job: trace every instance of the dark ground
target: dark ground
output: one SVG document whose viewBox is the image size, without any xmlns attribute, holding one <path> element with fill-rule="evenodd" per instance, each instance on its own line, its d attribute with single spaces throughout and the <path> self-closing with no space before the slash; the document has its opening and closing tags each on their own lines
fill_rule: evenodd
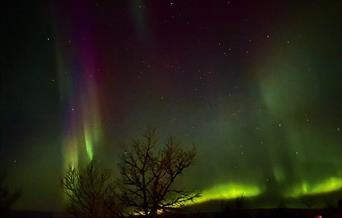
<svg viewBox="0 0 342 218">
<path fill-rule="evenodd" d="M 234 210 L 227 210 L 223 212 L 199 213 L 194 213 L 182 214 L 178 213 L 172 214 L 166 214 L 159 217 L 172 218 L 210 218 L 218 218 L 222 217 L 233 218 L 263 218 L 261 217 L 270 218 L 289 218 L 287 217 L 296 218 L 342 218 L 342 209 L 332 208 L 334 209 L 300 209 L 279 208 L 275 209 L 256 209 Z M 65 214 L 59 213 L 42 212 L 32 211 L 13 211 L 6 217 L 11 218 L 65 218 L 70 217 Z"/>
</svg>

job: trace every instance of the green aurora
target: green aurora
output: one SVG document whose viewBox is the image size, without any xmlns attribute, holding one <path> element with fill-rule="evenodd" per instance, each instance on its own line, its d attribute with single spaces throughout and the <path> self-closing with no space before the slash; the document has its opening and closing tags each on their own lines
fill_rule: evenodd
<svg viewBox="0 0 342 218">
<path fill-rule="evenodd" d="M 181 177 L 177 184 L 189 189 L 201 191 L 201 197 L 185 205 L 198 204 L 214 200 L 231 200 L 241 197 L 267 199 L 276 205 L 284 199 L 298 199 L 325 194 L 337 194 L 342 199 L 342 61 L 342 29 L 340 25 L 342 5 L 340 1 L 293 3 L 286 2 L 261 4 L 253 3 L 209 3 L 204 1 L 194 5 L 177 1 L 173 4 L 141 2 L 133 0 L 128 2 L 103 2 L 96 5 L 77 1 L 41 2 L 41 7 L 26 4 L 27 12 L 5 26 L 13 37 L 9 37 L 4 53 L 9 55 L 1 86 L 6 107 L 1 108 L 2 124 L 5 128 L 1 145 L 1 163 L 12 173 L 9 179 L 12 186 L 23 188 L 23 195 L 16 207 L 20 209 L 62 210 L 63 198 L 59 181 L 68 166 L 78 167 L 94 159 L 117 173 L 117 160 L 131 140 L 149 126 L 157 127 L 161 135 L 161 142 L 168 136 L 174 136 L 186 146 L 195 143 L 198 153 L 195 163 Z M 23 29 L 25 40 L 21 43 L 22 35 L 13 30 L 18 26 Z M 213 10 L 212 17 L 207 14 L 206 7 Z M 10 12 L 18 8 L 12 5 Z"/>
</svg>

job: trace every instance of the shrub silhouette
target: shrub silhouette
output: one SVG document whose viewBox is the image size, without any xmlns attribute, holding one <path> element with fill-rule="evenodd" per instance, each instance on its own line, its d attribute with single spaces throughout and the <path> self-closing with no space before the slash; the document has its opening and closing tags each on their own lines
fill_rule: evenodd
<svg viewBox="0 0 342 218">
<path fill-rule="evenodd" d="M 115 186 L 110 171 L 104 170 L 97 166 L 93 160 L 88 165 L 83 168 L 77 169 L 70 166 L 61 182 L 68 200 L 67 211 L 75 217 L 90 218 L 113 217 L 120 217 L 120 206 L 115 190 Z"/>
<path fill-rule="evenodd" d="M 0 174 L 0 215 L 5 216 L 8 212 L 9 210 L 19 198 L 21 196 L 21 192 L 19 191 L 10 191 L 10 190 L 6 183 L 7 175 L 6 171 L 1 171 Z"/>
</svg>

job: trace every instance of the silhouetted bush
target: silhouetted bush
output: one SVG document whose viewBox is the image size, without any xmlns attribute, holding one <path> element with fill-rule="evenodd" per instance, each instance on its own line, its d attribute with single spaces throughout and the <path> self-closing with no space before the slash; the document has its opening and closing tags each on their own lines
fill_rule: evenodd
<svg viewBox="0 0 342 218">
<path fill-rule="evenodd" d="M 111 176 L 111 172 L 100 168 L 92 160 L 86 167 L 79 169 L 71 167 L 67 170 L 66 174 L 62 180 L 62 184 L 68 201 L 67 208 L 68 212 L 75 217 L 90 218 L 113 217 L 120 217 L 121 207 L 115 191 L 115 184 Z"/>
<path fill-rule="evenodd" d="M 9 210 L 19 198 L 21 196 L 21 192 L 19 191 L 11 191 L 7 184 L 6 185 L 7 174 L 5 171 L 1 171 L 0 174 L 0 213 L 1 217 L 3 217 L 7 214 Z"/>
</svg>

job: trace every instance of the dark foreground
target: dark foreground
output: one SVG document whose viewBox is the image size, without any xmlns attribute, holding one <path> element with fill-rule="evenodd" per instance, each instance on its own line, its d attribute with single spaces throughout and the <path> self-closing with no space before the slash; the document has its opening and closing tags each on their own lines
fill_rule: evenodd
<svg viewBox="0 0 342 218">
<path fill-rule="evenodd" d="M 282 209 L 276 208 L 278 209 L 257 209 L 235 210 L 229 210 L 222 212 L 217 212 L 203 213 L 205 212 L 197 213 L 191 213 L 183 214 L 179 213 L 165 214 L 157 217 L 174 218 L 218 218 L 222 217 L 233 218 L 286 218 L 342 218 L 342 209 L 290 209 L 286 208 Z M 12 211 L 5 217 L 12 218 L 68 218 L 71 216 L 61 213 L 40 212 L 32 211 Z"/>
<path fill-rule="evenodd" d="M 223 212 L 211 213 L 203 213 L 181 214 L 173 215 L 164 217 L 191 218 L 195 217 L 198 218 L 218 218 L 222 217 L 233 218 L 264 218 L 262 217 L 269 218 L 307 218 L 342 218 L 342 209 L 310 209 L 312 210 L 304 209 L 282 209 L 276 208 L 278 209 L 264 209 L 236 210 L 232 210 Z"/>
</svg>

